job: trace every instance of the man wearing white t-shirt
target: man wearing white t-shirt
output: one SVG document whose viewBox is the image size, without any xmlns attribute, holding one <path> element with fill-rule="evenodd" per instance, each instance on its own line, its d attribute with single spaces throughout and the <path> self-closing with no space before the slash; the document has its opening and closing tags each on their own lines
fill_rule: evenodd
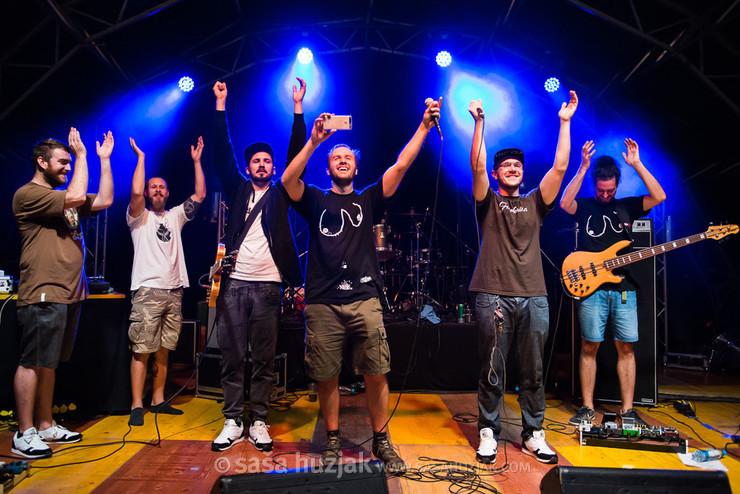
<svg viewBox="0 0 740 494">
<path fill-rule="evenodd" d="M 195 173 L 195 192 L 183 203 L 169 210 L 164 209 L 170 192 L 163 178 L 154 177 L 145 182 L 145 155 L 131 138 L 130 143 L 138 159 L 132 182 L 131 198 L 126 217 L 134 246 L 134 258 L 132 270 L 132 306 L 129 331 L 133 354 L 130 368 L 132 392 L 132 406 L 129 424 L 133 426 L 144 425 L 142 399 L 149 355 L 153 353 L 155 358 L 152 368 L 153 380 L 153 391 L 150 412 L 177 415 L 184 413 L 164 402 L 164 392 L 169 351 L 176 348 L 182 322 L 181 305 L 183 289 L 189 286 L 181 238 L 181 231 L 186 222 L 192 220 L 206 195 L 205 180 L 201 164 L 203 140 L 200 136 L 196 147 L 191 146 L 191 156 L 193 160 Z"/>
<path fill-rule="evenodd" d="M 213 451 L 224 451 L 247 438 L 259 451 L 271 451 L 273 446 L 267 423 L 274 376 L 274 363 L 281 310 L 282 284 L 297 287 L 303 285 L 303 275 L 288 216 L 289 199 L 280 181 L 272 182 L 275 173 L 274 152 L 269 144 L 262 142 L 252 143 L 244 151 L 245 167 L 239 166 L 231 140 L 226 113 L 227 84 L 218 80 L 213 87 L 216 103 L 214 122 L 214 166 L 221 182 L 229 211 L 223 242 L 227 253 L 238 252 L 232 272 L 223 279 L 216 306 L 216 330 L 222 358 L 221 383 L 224 396 L 223 413 L 225 419 L 223 429 L 210 446 Z M 294 116 L 287 156 L 288 162 L 299 152 L 306 138 L 302 101 L 306 91 L 305 81 L 298 79 L 301 85 L 293 87 Z M 243 423 L 245 388 L 249 389 L 249 423 Z M 252 373 L 245 377 L 245 363 L 248 347 Z"/>
</svg>

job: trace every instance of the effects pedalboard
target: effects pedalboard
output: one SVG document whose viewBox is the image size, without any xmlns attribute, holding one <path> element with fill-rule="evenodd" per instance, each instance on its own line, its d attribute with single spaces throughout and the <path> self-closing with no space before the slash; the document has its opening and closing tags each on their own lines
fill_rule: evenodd
<svg viewBox="0 0 740 494">
<path fill-rule="evenodd" d="M 27 461 L 15 461 L 8 464 L 0 461 L 0 494 L 3 494 L 8 492 L 22 480 L 28 476 L 29 466 Z"/>
<path fill-rule="evenodd" d="M 617 423 L 617 413 L 605 413 L 601 427 L 589 421 L 583 421 L 578 427 L 581 445 L 595 446 L 664 452 L 688 453 L 688 445 L 686 440 L 679 437 L 678 431 L 671 427 L 642 427 L 636 424 L 634 419 L 626 417 L 622 418 L 621 425 Z"/>
</svg>

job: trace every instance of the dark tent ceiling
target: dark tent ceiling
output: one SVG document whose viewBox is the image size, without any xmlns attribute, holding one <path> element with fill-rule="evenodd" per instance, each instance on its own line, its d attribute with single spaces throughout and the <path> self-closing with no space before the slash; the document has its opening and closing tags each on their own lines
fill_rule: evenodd
<svg viewBox="0 0 740 494">
<path fill-rule="evenodd" d="M 0 10 L 5 25 L 0 36 L 0 130 L 18 130 L 53 106 L 56 113 L 74 113 L 118 90 L 155 83 L 187 71 L 194 74 L 200 89 L 265 62 L 292 58 L 300 41 L 309 38 L 319 54 L 369 50 L 400 57 L 430 57 L 442 42 L 458 56 L 489 63 L 504 53 L 520 61 L 522 70 L 563 73 L 568 87 L 619 110 L 625 100 L 655 117 L 685 159 L 683 180 L 706 180 L 737 171 L 740 158 L 735 142 L 740 121 L 740 52 L 739 48 L 740 16 L 739 0 L 582 0 L 521 0 L 465 2 L 435 1 L 390 1 L 252 2 L 244 0 L 4 0 Z"/>
<path fill-rule="evenodd" d="M 127 87 L 150 84 L 186 70 L 196 74 L 201 88 L 266 61 L 291 58 L 300 39 L 309 38 L 320 53 L 367 50 L 412 57 L 429 57 L 440 42 L 472 60 L 495 60 L 498 53 L 514 54 L 526 68 L 567 74 L 568 86 L 617 106 L 624 98 L 659 116 L 690 158 L 686 179 L 710 169 L 713 174 L 727 172 L 740 162 L 735 142 L 740 120 L 739 0 L 632 0 L 616 2 L 608 0 L 521 0 L 476 2 L 404 1 L 249 2 L 244 0 L 103 0 L 5 0 L 0 8 L 5 27 L 0 34 L 0 130 L 21 124 L 54 105 L 57 112 L 78 111 L 90 102 Z"/>
</svg>

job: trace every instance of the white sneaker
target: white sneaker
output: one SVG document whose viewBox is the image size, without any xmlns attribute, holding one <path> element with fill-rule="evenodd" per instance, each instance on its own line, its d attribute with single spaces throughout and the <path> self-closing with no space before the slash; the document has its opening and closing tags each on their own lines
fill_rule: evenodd
<svg viewBox="0 0 740 494">
<path fill-rule="evenodd" d="M 54 421 L 52 421 L 52 426 L 44 430 L 39 430 L 38 434 L 43 441 L 47 443 L 75 443 L 82 440 L 82 434 L 70 431 L 64 427 L 59 425 Z"/>
<path fill-rule="evenodd" d="M 525 441 L 521 451 L 534 457 L 539 461 L 543 463 L 553 464 L 558 462 L 558 456 L 554 451 L 550 449 L 545 440 L 545 434 L 544 430 L 534 431 L 533 436 Z"/>
<path fill-rule="evenodd" d="M 233 419 L 226 419 L 222 432 L 219 435 L 213 442 L 211 447 L 212 451 L 223 451 L 244 440 L 244 428 L 243 424 L 239 424 Z"/>
<path fill-rule="evenodd" d="M 482 428 L 479 432 L 480 441 L 476 456 L 477 460 L 482 463 L 489 464 L 495 463 L 497 451 L 497 442 L 494 436 L 491 428 Z"/>
<path fill-rule="evenodd" d="M 48 457 L 52 455 L 52 451 L 44 442 L 40 437 L 36 429 L 32 427 L 28 429 L 22 434 L 18 431 L 13 436 L 11 451 L 14 454 L 20 455 L 29 458 L 35 459 Z"/>
<path fill-rule="evenodd" d="M 249 427 L 249 441 L 254 444 L 257 450 L 262 451 L 271 451 L 273 447 L 273 441 L 270 436 L 268 430 L 268 426 L 263 421 L 257 420 Z"/>
</svg>

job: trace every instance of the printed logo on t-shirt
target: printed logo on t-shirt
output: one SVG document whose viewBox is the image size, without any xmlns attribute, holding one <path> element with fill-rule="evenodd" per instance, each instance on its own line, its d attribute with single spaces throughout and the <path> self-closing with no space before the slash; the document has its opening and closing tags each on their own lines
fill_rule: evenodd
<svg viewBox="0 0 740 494">
<path fill-rule="evenodd" d="M 170 242 L 172 238 L 172 233 L 170 229 L 168 229 L 166 225 L 164 223 L 160 224 L 159 223 L 156 233 L 158 239 L 163 242 Z"/>
<path fill-rule="evenodd" d="M 338 290 L 346 291 L 350 291 L 353 289 L 352 284 L 352 282 L 348 280 L 343 280 L 337 287 Z"/>
<path fill-rule="evenodd" d="M 77 240 L 81 240 L 82 238 L 81 230 L 79 226 L 79 214 L 77 208 L 68 208 L 63 210 L 64 219 L 72 234 L 72 237 Z"/>
<path fill-rule="evenodd" d="M 523 213 L 528 211 L 528 207 L 520 206 L 511 207 L 506 201 L 502 201 L 498 204 L 502 212 L 508 212 L 512 214 Z"/>
<path fill-rule="evenodd" d="M 601 228 L 599 234 L 592 228 L 591 223 L 593 216 L 589 216 L 586 222 L 586 232 L 590 237 L 597 238 L 603 236 L 606 232 L 608 226 L 613 232 L 620 234 L 624 231 L 623 225 L 618 221 L 616 226 L 612 223 L 612 219 L 605 215 L 602 215 L 603 224 Z"/>
<path fill-rule="evenodd" d="M 344 209 L 340 209 L 341 225 L 337 232 L 331 232 L 327 227 L 323 226 L 323 218 L 327 211 L 326 208 L 321 214 L 319 222 L 319 230 L 322 235 L 329 237 L 337 237 L 344 231 L 345 221 L 345 215 L 353 227 L 357 228 L 362 224 L 363 216 L 363 212 L 361 206 L 356 203 L 351 203 L 358 208 L 358 212 L 355 217 L 357 222 L 355 223 L 351 214 Z"/>
</svg>

